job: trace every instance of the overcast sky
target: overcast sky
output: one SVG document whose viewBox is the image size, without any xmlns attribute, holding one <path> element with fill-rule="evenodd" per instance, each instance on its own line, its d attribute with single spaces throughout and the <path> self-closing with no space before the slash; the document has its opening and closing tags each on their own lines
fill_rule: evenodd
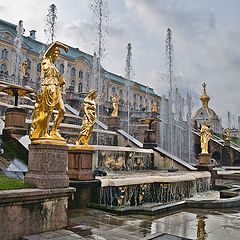
<svg viewBox="0 0 240 240">
<path fill-rule="evenodd" d="M 206 81 L 208 94 L 211 98 L 209 105 L 222 118 L 225 128 L 227 121 L 227 110 L 231 112 L 232 122 L 237 128 L 237 117 L 240 113 L 240 29 L 239 25 L 240 19 L 240 0 L 108 0 L 108 30 L 104 41 L 105 53 L 102 63 L 104 68 L 117 74 L 124 76 L 125 61 L 127 52 L 126 47 L 128 42 L 132 42 L 133 68 L 135 73 L 134 80 L 153 87 L 158 95 L 167 94 L 170 84 L 163 78 L 165 71 L 165 43 L 167 28 L 171 28 L 173 35 L 175 78 L 175 83 L 184 96 L 188 90 L 192 95 L 194 100 L 194 112 L 201 104 L 198 98 L 202 93 L 202 83 Z M 50 4 L 54 3 L 57 7 L 57 27 L 56 39 L 91 54 L 96 50 L 96 28 L 92 12 L 89 7 L 91 0 L 56 0 L 52 1 L 46 0 L 37 1 L 29 0 L 0 0 L 0 18 L 15 24 L 22 19 L 26 37 L 31 29 L 37 30 L 36 36 L 38 40 L 46 43 L 46 38 L 44 34 L 44 19 Z"/>
</svg>

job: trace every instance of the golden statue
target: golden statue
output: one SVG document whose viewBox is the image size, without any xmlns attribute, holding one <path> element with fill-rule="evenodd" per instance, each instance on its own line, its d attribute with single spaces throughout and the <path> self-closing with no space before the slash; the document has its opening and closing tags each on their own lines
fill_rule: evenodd
<svg viewBox="0 0 240 240">
<path fill-rule="evenodd" d="M 20 68 L 20 72 L 22 76 L 25 76 L 26 72 L 26 70 L 28 63 L 26 59 L 25 61 L 23 61 Z"/>
<path fill-rule="evenodd" d="M 157 103 L 153 103 L 151 107 L 151 111 L 153 112 L 157 112 L 158 110 L 158 108 Z"/>
<path fill-rule="evenodd" d="M 225 131 L 225 136 L 226 134 L 225 140 L 230 140 L 230 128 L 227 128 Z"/>
<path fill-rule="evenodd" d="M 111 98 L 113 107 L 113 111 L 111 115 L 111 116 L 116 117 L 118 116 L 118 111 L 119 99 L 118 95 L 114 94 Z"/>
<path fill-rule="evenodd" d="M 208 153 L 208 143 L 211 138 L 211 132 L 210 134 L 209 129 L 207 125 L 206 124 L 205 122 L 201 128 L 200 132 L 200 136 L 201 148 L 202 149 L 201 153 Z"/>
<path fill-rule="evenodd" d="M 96 121 L 96 104 L 95 100 L 97 96 L 97 91 L 92 89 L 84 100 L 84 116 L 82 122 L 82 129 L 80 133 L 77 142 L 76 140 L 76 145 L 78 145 L 81 143 L 82 143 L 86 146 L 88 146 L 88 143 L 91 136 L 94 125 Z"/>
<path fill-rule="evenodd" d="M 54 64 L 60 53 L 60 48 L 62 48 L 67 52 L 69 48 L 65 45 L 59 42 L 53 42 L 43 56 L 42 65 L 42 76 L 41 91 L 36 100 L 35 109 L 32 122 L 32 126 L 30 132 L 30 139 L 37 139 L 41 136 L 43 138 L 50 138 L 63 140 L 63 139 L 57 129 L 61 122 L 63 118 L 65 111 L 64 105 L 62 97 L 62 88 L 65 83 L 63 76 L 59 72 Z M 56 116 L 49 136 L 48 132 L 48 128 L 50 120 L 51 115 L 54 109 L 59 110 Z"/>
</svg>

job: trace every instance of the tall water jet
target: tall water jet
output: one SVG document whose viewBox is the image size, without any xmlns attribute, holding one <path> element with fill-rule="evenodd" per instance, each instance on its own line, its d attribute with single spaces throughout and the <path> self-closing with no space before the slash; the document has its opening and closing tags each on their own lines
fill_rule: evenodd
<svg viewBox="0 0 240 240">
<path fill-rule="evenodd" d="M 168 150 L 168 141 L 169 143 L 168 134 L 168 101 L 165 95 L 163 95 L 161 100 L 160 111 L 160 116 L 161 120 L 160 125 L 160 145 L 163 149 Z"/>
<path fill-rule="evenodd" d="M 14 46 L 16 50 L 15 60 L 14 77 L 14 83 L 19 85 L 23 85 L 22 84 L 19 74 L 20 65 L 21 57 L 21 51 L 23 40 L 24 29 L 23 26 L 23 22 L 24 21 L 20 20 L 16 28 L 16 32 L 17 32 L 16 36 L 14 40 Z"/>
<path fill-rule="evenodd" d="M 125 76 L 127 80 L 127 90 L 126 88 L 127 100 L 126 106 L 127 108 L 127 129 L 128 135 L 130 132 L 130 96 L 131 92 L 130 85 L 130 80 L 132 76 L 133 71 L 132 62 L 132 48 L 131 43 L 128 43 L 127 48 L 127 54 L 125 70 Z"/>
<path fill-rule="evenodd" d="M 168 110 L 169 116 L 168 115 L 169 119 L 168 122 L 169 124 L 169 134 L 168 132 L 170 146 L 169 149 L 170 153 L 173 153 L 173 110 L 173 87 L 174 73 L 174 69 L 173 65 L 174 55 L 172 39 L 172 32 L 170 28 L 168 28 L 167 31 L 167 35 L 165 43 L 165 47 L 166 47 L 165 51 L 167 63 L 167 77 L 169 81 L 169 112 Z"/>
<path fill-rule="evenodd" d="M 105 35 L 107 31 L 107 23 L 109 19 L 108 14 L 108 1 L 104 0 L 92 0 L 90 4 L 90 9 L 91 9 L 93 13 L 93 17 L 96 25 L 97 35 L 97 49 L 95 59 L 97 62 L 97 74 L 96 79 L 95 77 L 94 68 L 93 71 L 93 77 L 95 78 L 97 82 L 95 86 L 98 93 L 97 102 L 97 118 L 99 121 L 100 113 L 100 103 L 103 96 L 102 91 L 102 85 L 101 66 L 101 62 L 104 55 L 104 51 L 105 51 L 104 45 Z M 99 135 L 97 130 L 97 145 L 99 145 Z M 99 125 L 97 125 L 97 129 L 99 129 Z"/>
<path fill-rule="evenodd" d="M 183 123 L 184 99 L 181 95 L 178 89 L 178 88 L 175 89 L 174 110 L 175 114 L 174 129 L 174 154 L 179 157 L 182 158 L 182 143 L 183 141 L 182 134 L 185 129 L 184 130 Z"/>
<path fill-rule="evenodd" d="M 51 4 L 49 7 L 47 17 L 46 15 L 45 21 L 45 25 L 44 32 L 48 40 L 46 41 L 48 42 L 50 40 L 52 44 L 56 35 L 56 28 L 57 12 L 57 8 L 55 4 Z"/>
<path fill-rule="evenodd" d="M 187 114 L 187 118 L 188 134 L 188 160 L 190 164 L 191 160 L 191 151 L 192 147 L 191 146 L 192 138 L 191 140 L 192 132 L 191 134 L 192 126 L 191 120 L 192 112 L 192 98 L 190 94 L 188 92 L 187 94 L 187 110 L 188 110 Z"/>
</svg>

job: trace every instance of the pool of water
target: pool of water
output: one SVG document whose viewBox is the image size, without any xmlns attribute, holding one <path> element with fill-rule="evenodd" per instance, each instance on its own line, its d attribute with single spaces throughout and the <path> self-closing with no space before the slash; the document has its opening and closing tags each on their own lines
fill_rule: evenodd
<svg viewBox="0 0 240 240">
<path fill-rule="evenodd" d="M 208 240 L 217 240 L 224 239 L 239 240 L 240 226 L 240 209 L 230 209 L 226 210 L 222 209 L 216 210 L 186 209 L 174 212 L 152 216 L 138 215 L 132 215 L 134 214 L 123 216 L 104 212 L 99 210 L 85 208 L 87 209 L 70 210 L 68 218 L 68 228 L 86 239 L 116 240 L 125 239 L 141 239 L 159 234 L 165 233 L 191 239 Z"/>
</svg>

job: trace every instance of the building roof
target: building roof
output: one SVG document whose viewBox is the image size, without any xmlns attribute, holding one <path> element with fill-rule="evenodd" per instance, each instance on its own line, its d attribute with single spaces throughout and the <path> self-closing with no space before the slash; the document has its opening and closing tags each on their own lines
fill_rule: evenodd
<svg viewBox="0 0 240 240">
<path fill-rule="evenodd" d="M 193 119 L 205 120 L 207 117 L 209 120 L 214 119 L 219 120 L 219 118 L 215 111 L 208 106 L 208 101 L 209 103 L 210 97 L 207 95 L 206 90 L 206 83 L 203 83 L 203 94 L 200 98 L 200 99 L 202 103 L 202 107 L 197 110 L 194 114 Z"/>
<path fill-rule="evenodd" d="M 91 64 L 92 64 L 93 60 L 93 56 L 78 49 L 79 48 L 74 48 L 70 46 L 68 46 L 70 50 L 66 53 L 63 49 L 60 49 L 60 53 L 62 57 L 68 58 L 70 60 L 74 61 L 80 58 L 81 58 L 87 61 Z M 47 49 L 47 45 L 32 38 L 28 36 L 23 36 L 23 46 L 32 52 L 39 55 L 44 53 Z M 122 85 L 126 85 L 128 81 L 124 77 L 117 75 L 102 68 L 103 72 L 105 72 L 105 77 Z M 7 30 L 15 35 L 16 35 L 16 29 L 17 25 L 8 22 L 1 19 L 0 20 L 0 31 L 2 30 L 6 31 Z M 137 82 L 130 80 L 130 85 L 131 87 L 135 85 L 135 84 L 140 88 L 138 89 L 142 91 L 155 96 L 159 96 L 154 92 L 154 90 L 148 86 L 146 86 Z"/>
</svg>

